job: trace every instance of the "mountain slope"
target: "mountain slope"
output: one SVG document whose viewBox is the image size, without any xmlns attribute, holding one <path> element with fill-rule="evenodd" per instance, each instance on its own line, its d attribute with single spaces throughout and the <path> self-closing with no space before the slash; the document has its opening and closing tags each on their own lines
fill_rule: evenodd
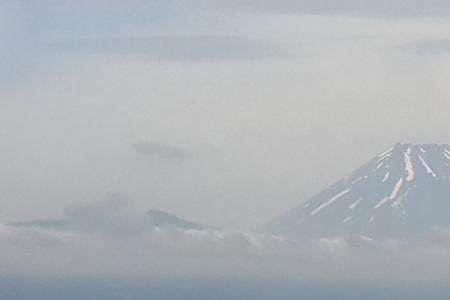
<svg viewBox="0 0 450 300">
<path fill-rule="evenodd" d="M 284 234 L 290 236 L 303 236 L 320 237 L 336 235 L 362 235 L 375 238 L 404 237 L 418 234 L 434 226 L 450 226 L 450 145 L 429 144 L 419 145 L 401 143 L 394 146 L 381 153 L 360 168 L 299 206 L 293 209 L 266 225 L 266 229 L 273 233 Z"/>
<path fill-rule="evenodd" d="M 214 228 L 205 225 L 194 223 L 180 218 L 172 214 L 159 210 L 154 209 L 147 212 L 150 220 L 151 226 L 155 227 L 164 228 L 174 228 L 183 229 L 188 230 L 186 229 L 204 230 Z"/>
<path fill-rule="evenodd" d="M 83 230 L 101 230 L 118 231 L 123 230 L 129 227 L 135 228 L 136 226 L 144 228 L 177 229 L 187 230 L 191 229 L 198 230 L 211 230 L 216 228 L 209 226 L 196 223 L 182 219 L 172 214 L 159 210 L 150 210 L 144 215 L 140 216 L 138 215 L 136 220 L 132 218 L 118 215 L 105 215 L 101 214 L 92 216 L 87 216 L 77 217 L 71 216 L 59 219 L 48 219 L 19 222 L 8 224 L 12 226 L 26 228 L 36 228 L 58 230 Z"/>
</svg>

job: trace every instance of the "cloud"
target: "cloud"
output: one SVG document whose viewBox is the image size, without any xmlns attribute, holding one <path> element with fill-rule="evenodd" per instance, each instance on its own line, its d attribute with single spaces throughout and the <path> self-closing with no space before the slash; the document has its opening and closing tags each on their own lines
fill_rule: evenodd
<svg viewBox="0 0 450 300">
<path fill-rule="evenodd" d="M 407 2 L 399 0 L 392 1 L 346 0 L 333 2 L 322 0 L 314 1 L 308 0 L 292 1 L 259 0 L 235 1 L 215 0 L 211 1 L 199 0 L 188 1 L 182 0 L 172 1 L 133 1 L 133 5 L 126 5 L 117 1 L 109 2 L 99 1 L 88 5 L 82 1 L 54 1 L 14 3 L 10 2 L 0 4 L 0 66 L 6 71 L 0 74 L 0 83 L 5 87 L 35 80 L 47 80 L 86 59 L 85 54 L 130 56 L 154 61 L 201 62 L 261 60 L 291 57 L 289 52 L 281 45 L 245 32 L 246 25 L 241 20 L 251 15 L 304 15 L 317 14 L 322 15 L 383 16 L 447 16 L 450 12 L 450 4 L 443 1 L 433 1 L 413 0 Z"/>
<path fill-rule="evenodd" d="M 435 55 L 450 54 L 450 39 L 436 39 L 432 40 L 424 40 L 414 43 L 408 45 L 408 48 L 418 54 L 427 55 Z"/>
<path fill-rule="evenodd" d="M 447 1 L 435 0 L 430 1 L 422 0 L 412 0 L 408 1 L 400 0 L 381 0 L 377 1 L 365 0 L 341 0 L 337 1 L 317 0 L 283 0 L 279 1 L 275 0 L 252 0 L 240 1 L 236 0 L 228 1 L 219 0 L 210 2 L 209 6 L 218 9 L 228 9 L 244 11 L 248 13 L 265 13 L 274 14 L 279 13 L 314 14 L 337 15 L 364 15 L 387 16 L 406 16 L 441 15 L 448 15 L 450 12 L 450 5 Z M 193 1 L 199 4 L 203 2 L 203 7 L 209 7 L 204 0 Z M 178 1 L 178 3 L 182 3 L 186 1 Z"/>
<path fill-rule="evenodd" d="M 71 205 L 66 210 L 64 221 L 66 225 L 54 228 L 0 225 L 0 268 L 9 274 L 24 275 L 43 275 L 62 274 L 68 276 L 119 279 L 131 278 L 135 279 L 190 278 L 222 278 L 233 277 L 272 281 L 280 279 L 299 282 L 353 284 L 394 287 L 405 283 L 423 285 L 433 284 L 445 286 L 450 278 L 450 230 L 446 228 L 434 228 L 426 234 L 407 240 L 390 239 L 377 241 L 358 237 L 342 237 L 292 240 L 279 236 L 253 232 L 208 230 L 150 227 L 146 215 L 133 210 L 128 200 L 118 195 L 99 202 Z"/>
<path fill-rule="evenodd" d="M 164 143 L 156 142 L 138 142 L 132 145 L 135 152 L 142 156 L 150 159 L 166 161 L 184 161 L 191 157 L 192 152 L 186 148 L 181 147 Z"/>
<path fill-rule="evenodd" d="M 99 233 L 114 235 L 132 235 L 147 231 L 152 228 L 149 217 L 145 214 L 134 211 L 132 203 L 128 198 L 122 195 L 110 195 L 101 201 L 73 203 L 65 207 L 63 217 L 56 219 L 56 218 L 13 223 L 11 225 L 17 228 L 39 229 L 62 232 Z"/>
<path fill-rule="evenodd" d="M 243 60 L 249 60 L 264 59 L 283 56 L 280 49 L 269 43 L 258 39 L 236 36 L 204 35 L 186 35 L 182 36 L 172 35 L 161 35 L 157 36 L 122 37 L 110 38 L 106 38 L 84 39 L 57 44 L 63 49 L 73 51 L 79 51 L 94 54 L 107 54 L 126 55 L 149 60 L 164 61 L 185 61 L 189 62 Z"/>
<path fill-rule="evenodd" d="M 204 292 L 205 284 L 216 284 L 233 277 L 236 282 L 263 283 L 272 289 L 273 297 L 286 294 L 287 290 L 274 288 L 280 284 L 298 296 L 308 285 L 316 293 L 324 288 L 346 287 L 338 293 L 362 293 L 369 291 L 382 291 L 380 299 L 393 290 L 408 298 L 404 295 L 414 295 L 432 287 L 447 292 L 450 278 L 450 230 L 446 228 L 435 228 L 426 234 L 410 240 L 388 240 L 378 241 L 355 237 L 338 237 L 323 239 L 290 240 L 283 237 L 243 231 L 230 231 L 156 228 L 150 229 L 142 219 L 143 215 L 132 211 L 128 202 L 117 196 L 97 203 L 73 205 L 66 210 L 66 219 L 72 226 L 57 229 L 0 225 L 0 267 L 3 273 L 25 285 L 29 278 L 44 279 L 55 284 L 55 278 L 88 281 L 101 285 L 100 281 L 118 283 L 119 290 L 127 285 L 148 282 L 159 283 L 154 287 L 169 288 L 177 280 L 183 281 L 192 288 L 196 284 L 185 280 L 198 280 L 203 283 L 199 292 Z M 290 285 L 303 287 L 294 293 Z"/>
<path fill-rule="evenodd" d="M 48 79 L 87 59 L 84 54 L 113 55 L 124 55 L 151 60 L 166 61 L 187 61 L 191 62 L 210 61 L 261 59 L 279 56 L 279 49 L 269 43 L 257 39 L 230 35 L 226 27 L 229 22 L 219 22 L 212 10 L 205 10 L 198 6 L 192 10 L 186 10 L 185 5 L 171 1 L 166 4 L 159 1 L 150 1 L 146 3 L 137 2 L 133 5 L 125 5 L 116 1 L 107 3 L 103 1 L 87 4 L 82 1 L 46 1 L 42 2 L 31 1 L 24 3 L 0 2 L 0 67 L 5 71 L 0 74 L 0 83 L 6 87 Z M 195 12 L 203 11 L 204 17 L 193 16 Z"/>
<path fill-rule="evenodd" d="M 252 14 L 311 14 L 334 15 L 397 16 L 411 16 L 448 15 L 450 12 L 450 3 L 440 0 L 411 0 L 407 1 L 401 0 L 381 0 L 377 1 L 365 0 L 341 0 L 337 1 L 317 0 L 221 0 L 197 0 L 191 1 L 179 0 L 167 2 L 162 6 L 170 7 L 174 10 L 214 11 Z"/>
<path fill-rule="evenodd" d="M 120 211 L 125 208 L 130 204 L 130 200 L 125 196 L 115 194 L 117 195 L 111 195 L 104 200 L 96 202 L 76 203 L 67 206 L 64 211 L 66 216 L 70 218 L 81 218 L 100 215 L 110 215 L 116 212 Z"/>
</svg>

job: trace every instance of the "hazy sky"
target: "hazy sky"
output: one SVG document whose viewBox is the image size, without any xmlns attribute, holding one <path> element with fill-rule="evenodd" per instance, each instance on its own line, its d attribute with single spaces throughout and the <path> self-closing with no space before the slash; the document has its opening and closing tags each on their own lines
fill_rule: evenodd
<svg viewBox="0 0 450 300">
<path fill-rule="evenodd" d="M 450 4 L 446 1 L 374 1 L 260 0 L 236 1 L 175 0 L 165 1 L 0 1 L 0 108 L 1 221 L 6 222 L 61 215 L 68 204 L 76 202 L 94 202 L 118 193 L 131 200 L 137 210 L 162 209 L 199 222 L 226 227 L 255 227 L 300 203 L 397 141 L 450 143 L 449 111 L 450 79 Z"/>
<path fill-rule="evenodd" d="M 299 204 L 397 142 L 450 143 L 449 111 L 450 79 L 450 1 L 431 0 L 167 0 L 161 1 L 63 0 L 0 1 L 0 201 L 0 298 L 5 300 L 56 299 L 259 299 L 448 299 L 450 271 L 450 229 L 434 228 L 409 240 L 375 241 L 365 237 L 293 240 L 249 231 Z M 227 230 L 205 231 L 152 228 L 144 212 L 152 208 L 165 210 L 195 222 L 219 226 Z M 12 226 L 10 222 L 48 218 L 47 224 L 70 224 L 59 228 Z"/>
</svg>

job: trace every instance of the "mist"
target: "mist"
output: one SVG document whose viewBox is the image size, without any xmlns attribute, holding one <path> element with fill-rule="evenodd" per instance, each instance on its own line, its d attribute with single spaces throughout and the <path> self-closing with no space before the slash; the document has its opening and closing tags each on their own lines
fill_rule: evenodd
<svg viewBox="0 0 450 300">
<path fill-rule="evenodd" d="M 61 1 L 0 2 L 0 190 L 0 298 L 13 300 L 38 299 L 274 299 L 446 299 L 450 274 L 450 230 L 436 227 L 411 239 L 372 240 L 366 237 L 345 236 L 316 239 L 292 239 L 262 232 L 263 225 L 307 200 L 397 142 L 449 143 L 448 111 L 450 51 L 449 19 L 450 5 L 441 1 L 333 1 L 202 1 Z M 205 230 L 154 227 L 147 217 L 150 209 L 162 210 L 209 227 Z"/>
</svg>

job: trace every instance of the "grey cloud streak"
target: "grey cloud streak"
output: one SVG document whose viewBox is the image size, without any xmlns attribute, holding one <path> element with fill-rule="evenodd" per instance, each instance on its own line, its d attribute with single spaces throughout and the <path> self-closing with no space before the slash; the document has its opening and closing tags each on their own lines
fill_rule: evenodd
<svg viewBox="0 0 450 300">
<path fill-rule="evenodd" d="M 228 1 L 220 0 L 211 1 L 201 0 L 194 1 L 178 0 L 170 3 L 173 7 L 188 8 L 224 10 L 238 11 L 251 14 L 256 13 L 279 14 L 289 13 L 300 14 L 348 15 L 359 15 L 386 16 L 390 17 L 397 16 L 417 16 L 440 15 L 448 15 L 450 12 L 450 5 L 447 1 L 435 0 L 428 1 L 422 0 L 412 0 L 408 1 L 398 0 L 382 0 L 378 1 L 364 0 L 342 0 L 336 1 L 318 0 L 314 1 L 310 0 L 283 0 L 279 1 L 273 0 L 247 0 L 243 1 L 235 0 Z"/>
<path fill-rule="evenodd" d="M 290 52 L 277 44 L 250 36 L 241 35 L 239 28 L 242 16 L 254 15 L 309 14 L 389 17 L 396 16 L 447 16 L 450 12 L 450 4 L 445 1 L 425 1 L 421 0 L 403 1 L 387 1 L 351 0 L 341 1 L 281 0 L 214 1 L 196 0 L 192 1 L 176 0 L 167 2 L 157 1 L 133 1 L 129 4 L 101 1 L 87 5 L 83 2 L 63 1 L 30 1 L 26 3 L 0 3 L 0 24 L 4 29 L 0 30 L 0 39 L 4 42 L 0 49 L 0 66 L 8 71 L 0 75 L 0 83 L 5 86 L 40 79 L 45 75 L 49 77 L 56 76 L 63 66 L 73 63 L 74 57 L 67 57 L 67 53 L 79 55 L 88 53 L 130 55 L 144 59 L 160 61 L 205 62 L 259 60 L 290 57 Z M 132 31 L 126 31 L 127 27 L 138 28 L 142 35 L 133 35 Z"/>
<path fill-rule="evenodd" d="M 189 62 L 243 60 L 248 60 L 265 59 L 286 56 L 276 46 L 264 41 L 252 38 L 237 36 L 215 35 L 160 35 L 156 36 L 136 36 L 103 38 L 83 39 L 68 42 L 64 42 L 54 45 L 57 47 L 69 51 L 79 51 L 94 54 L 108 54 L 127 55 L 149 60 L 166 61 L 184 61 Z"/>
<path fill-rule="evenodd" d="M 408 48 L 418 54 L 423 55 L 435 55 L 450 54 L 450 39 L 435 39 L 433 40 L 426 40 L 418 41 L 418 42 L 407 45 Z"/>
</svg>

